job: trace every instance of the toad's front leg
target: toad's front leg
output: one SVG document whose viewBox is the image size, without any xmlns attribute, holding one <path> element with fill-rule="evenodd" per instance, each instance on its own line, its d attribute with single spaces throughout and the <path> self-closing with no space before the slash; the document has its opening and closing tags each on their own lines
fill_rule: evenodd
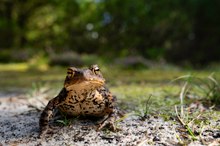
<svg viewBox="0 0 220 146">
<path fill-rule="evenodd" d="M 62 104 L 61 100 L 66 97 L 66 91 L 64 88 L 59 94 L 59 95 L 49 101 L 47 105 L 41 114 L 39 121 L 40 132 L 39 135 L 40 138 L 44 136 L 46 134 L 49 129 L 49 121 L 52 119 L 53 115 L 53 110 L 58 107 L 58 105 Z"/>
<path fill-rule="evenodd" d="M 105 118 L 104 119 L 99 125 L 98 128 L 98 130 L 102 130 L 104 127 L 108 127 L 109 129 L 110 130 L 114 132 L 118 130 L 118 129 L 115 124 L 117 115 L 117 110 L 116 109 Z"/>
<path fill-rule="evenodd" d="M 47 132 L 49 129 L 49 125 L 48 125 L 50 120 L 53 116 L 53 110 L 59 106 L 63 102 L 67 95 L 67 92 L 65 88 L 63 88 L 59 94 L 54 98 L 50 100 L 45 108 L 41 114 L 39 122 L 40 129 L 39 138 L 43 137 Z"/>
<path fill-rule="evenodd" d="M 49 101 L 49 102 L 41 114 L 39 122 L 40 131 L 39 136 L 40 138 L 46 134 L 49 128 L 49 124 L 48 126 L 50 120 L 53 116 L 53 111 L 55 106 L 56 100 L 55 102 L 56 98 L 53 99 Z"/>
</svg>

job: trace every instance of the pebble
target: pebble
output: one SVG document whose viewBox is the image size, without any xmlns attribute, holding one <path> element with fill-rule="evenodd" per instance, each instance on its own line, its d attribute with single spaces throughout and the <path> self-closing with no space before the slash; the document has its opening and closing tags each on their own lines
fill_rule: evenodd
<svg viewBox="0 0 220 146">
<path fill-rule="evenodd" d="M 220 131 L 215 131 L 213 134 L 213 138 L 220 138 Z"/>
<path fill-rule="evenodd" d="M 160 138 L 157 136 L 156 135 L 153 139 L 153 141 L 160 141 Z"/>
</svg>

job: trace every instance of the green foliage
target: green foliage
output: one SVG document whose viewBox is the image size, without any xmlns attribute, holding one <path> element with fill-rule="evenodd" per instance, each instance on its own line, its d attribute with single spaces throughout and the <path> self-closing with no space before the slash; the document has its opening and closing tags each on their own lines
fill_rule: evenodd
<svg viewBox="0 0 220 146">
<path fill-rule="evenodd" d="M 56 122 L 61 124 L 65 126 L 67 126 L 71 124 L 73 119 L 68 119 L 65 115 L 64 118 L 59 120 L 56 120 Z"/>
<path fill-rule="evenodd" d="M 65 126 L 67 126 L 71 124 L 74 120 L 78 118 L 79 117 L 71 117 L 73 118 L 68 117 L 64 112 L 63 114 L 60 110 L 59 113 L 61 114 L 61 118 L 57 119 L 58 120 L 54 121 Z"/>
<path fill-rule="evenodd" d="M 182 62 L 187 65 L 190 62 L 195 62 L 194 66 L 208 62 L 219 60 L 218 54 L 220 53 L 219 48 L 220 45 L 218 40 L 220 32 L 219 26 L 220 22 L 219 15 L 220 9 L 218 8 L 220 1 L 216 0 L 212 1 L 206 0 L 191 0 L 187 1 L 177 0 L 137 0 L 128 0 L 124 1 L 118 0 L 64 0 L 66 1 L 56 0 L 41 1 L 35 0 L 26 1 L 16 0 L 4 0 L 0 2 L 0 40 L 2 40 L 0 46 L 1 51 L 0 56 L 1 60 L 10 60 L 10 55 L 5 54 L 2 50 L 11 49 L 10 52 L 14 51 L 12 48 L 16 49 L 15 52 L 22 52 L 24 48 L 29 48 L 35 52 L 40 50 L 48 53 L 48 48 L 52 49 L 56 54 L 65 51 L 73 51 L 79 53 L 90 53 L 103 54 L 110 57 L 114 56 L 142 55 L 147 58 L 156 59 L 165 58 L 170 61 L 177 62 Z"/>
<path fill-rule="evenodd" d="M 152 112 L 151 108 L 150 110 L 151 106 L 152 102 L 151 101 L 151 96 L 153 95 L 150 95 L 146 101 L 142 102 L 138 108 L 139 109 L 135 112 L 135 116 L 136 115 L 142 119 L 144 120 L 150 113 L 150 111 Z"/>
</svg>

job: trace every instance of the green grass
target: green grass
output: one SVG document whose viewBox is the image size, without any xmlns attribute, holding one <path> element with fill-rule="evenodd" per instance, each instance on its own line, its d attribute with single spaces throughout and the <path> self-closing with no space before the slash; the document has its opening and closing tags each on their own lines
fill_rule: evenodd
<svg viewBox="0 0 220 146">
<path fill-rule="evenodd" d="M 178 96 L 181 88 L 184 81 L 178 81 L 172 82 L 172 80 L 178 77 L 183 76 L 188 74 L 197 76 L 198 77 L 207 77 L 212 71 L 208 71 L 182 70 L 173 68 L 173 69 L 160 68 L 132 70 L 130 69 L 123 69 L 119 67 L 105 64 L 100 64 L 100 67 L 103 74 L 107 81 L 107 85 L 113 93 L 117 96 L 119 103 L 125 108 L 130 107 L 129 104 L 133 104 L 132 110 L 143 107 L 142 103 L 146 102 L 149 96 L 152 95 L 151 99 L 152 101 L 152 110 L 159 107 L 164 106 L 168 107 L 168 109 L 179 102 Z M 49 90 L 55 90 L 57 93 L 62 88 L 66 73 L 66 68 L 62 67 L 49 67 L 42 63 L 38 63 L 34 60 L 27 63 L 9 64 L 0 64 L 0 79 L 1 77 L 0 85 L 1 87 L 0 92 L 12 92 L 17 91 L 13 89 L 28 91 L 33 90 L 34 86 L 32 85 L 48 86 Z M 216 72 L 216 77 L 219 78 L 218 72 Z"/>
<path fill-rule="evenodd" d="M 210 128 L 210 120 L 208 119 L 212 119 L 212 121 L 217 121 L 213 118 L 217 118 L 216 114 L 220 114 L 218 110 L 213 112 L 213 108 L 217 105 L 219 106 L 219 101 L 220 95 L 219 93 L 220 89 L 219 82 L 212 74 L 206 77 L 200 77 L 189 75 L 181 76 L 175 79 L 174 81 L 183 80 L 184 82 L 179 95 L 180 104 L 179 105 L 175 105 L 175 108 L 176 116 L 179 122 L 185 130 L 187 135 L 186 135 L 188 139 L 185 141 L 186 140 L 182 139 L 177 133 L 176 136 L 179 140 L 179 141 L 182 145 L 186 145 L 188 140 L 189 141 L 200 140 L 203 144 L 204 142 L 202 137 L 202 133 L 206 126 Z M 192 98 L 193 99 L 192 103 L 197 106 L 190 106 L 190 102 L 187 102 L 188 98 Z M 219 131 L 219 127 L 211 127 L 211 129 L 218 129 Z M 205 106 L 207 106 L 206 108 L 209 108 L 209 110 L 205 109 Z M 205 99 L 205 104 L 204 102 Z"/>
<path fill-rule="evenodd" d="M 13 89 L 19 89 L 27 91 L 27 90 L 31 89 L 33 84 L 47 84 L 51 86 L 52 87 L 61 86 L 62 88 L 63 78 L 64 78 L 66 73 L 66 69 L 62 68 L 53 68 L 51 69 L 49 68 L 45 70 L 41 70 L 37 69 L 35 70 L 31 68 L 29 68 L 27 64 L 23 63 L 18 63 L 20 64 L 0 64 L 0 77 L 1 79 L 0 84 L 1 88 L 0 91 L 13 91 Z"/>
</svg>

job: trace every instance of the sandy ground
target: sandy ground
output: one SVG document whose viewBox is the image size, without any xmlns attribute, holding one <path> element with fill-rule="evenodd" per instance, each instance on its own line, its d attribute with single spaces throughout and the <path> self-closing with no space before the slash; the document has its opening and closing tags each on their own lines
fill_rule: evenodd
<svg viewBox="0 0 220 146">
<path fill-rule="evenodd" d="M 83 120 L 75 119 L 71 125 L 67 126 L 54 126 L 53 134 L 49 134 L 44 138 L 39 140 L 38 135 L 39 129 L 38 122 L 41 110 L 43 105 L 48 102 L 45 100 L 28 99 L 21 96 L 20 97 L 0 98 L 0 145 L 7 146 L 7 145 L 12 146 L 22 145 L 26 146 L 36 146 L 41 145 L 46 146 L 50 145 L 57 146 L 61 145 L 72 146 L 78 146 L 82 145 L 89 146 L 101 145 L 99 146 L 110 145 L 137 145 L 141 146 L 150 145 L 166 146 L 175 145 L 180 145 L 181 141 L 184 141 L 186 145 L 197 145 L 195 146 L 204 145 L 220 145 L 220 133 L 219 129 L 212 129 L 213 125 L 220 125 L 220 120 L 212 121 L 210 122 L 210 126 L 205 127 L 199 137 L 199 140 L 189 140 L 190 138 L 184 140 L 183 135 L 187 135 L 187 132 L 182 132 L 179 129 L 183 128 L 179 122 L 175 120 L 175 118 L 165 121 L 160 117 L 154 116 L 150 116 L 144 120 L 141 120 L 134 116 L 130 116 L 118 124 L 118 126 L 121 130 L 117 132 L 111 132 L 107 130 L 100 131 L 96 131 L 96 126 L 93 121 L 87 120 Z"/>
</svg>

